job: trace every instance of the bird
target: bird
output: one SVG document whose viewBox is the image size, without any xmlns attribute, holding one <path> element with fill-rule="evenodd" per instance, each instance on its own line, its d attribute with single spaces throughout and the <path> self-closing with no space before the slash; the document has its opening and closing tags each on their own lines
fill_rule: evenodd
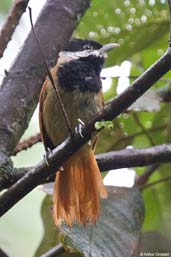
<svg viewBox="0 0 171 257">
<path fill-rule="evenodd" d="M 68 41 L 58 55 L 57 62 L 54 67 L 50 71 L 54 81 L 58 88 L 61 99 L 72 130 L 74 131 L 78 126 L 79 121 L 83 124 L 87 124 L 91 119 L 95 115 L 104 108 L 104 103 L 100 73 L 103 67 L 105 59 L 108 51 L 118 46 L 115 42 L 103 45 L 92 40 L 75 38 Z M 90 142 L 83 145 L 77 152 L 72 154 L 63 164 L 62 168 L 57 171 L 54 185 L 53 202 L 52 212 L 55 224 L 59 226 L 64 222 L 70 227 L 75 223 L 85 226 L 88 224 L 96 224 L 100 214 L 100 198 L 107 198 L 107 191 L 104 185 L 100 171 L 96 161 L 94 152 L 98 136 L 98 132 L 92 133 Z M 53 149 L 65 140 L 69 135 L 68 128 L 59 103 L 56 97 L 54 89 L 49 78 L 46 78 L 42 87 L 39 100 L 39 122 L 41 137 L 46 151 Z"/>
</svg>

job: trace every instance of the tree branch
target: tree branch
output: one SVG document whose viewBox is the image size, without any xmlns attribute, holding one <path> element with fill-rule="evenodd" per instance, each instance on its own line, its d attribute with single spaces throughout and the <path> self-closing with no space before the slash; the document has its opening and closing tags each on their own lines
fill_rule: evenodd
<svg viewBox="0 0 171 257">
<path fill-rule="evenodd" d="M 140 132 L 136 132 L 132 134 L 126 135 L 125 135 L 117 140 L 113 145 L 112 144 L 108 150 L 109 151 L 113 150 L 114 149 L 118 149 L 120 146 L 121 145 L 125 142 L 129 142 L 135 138 L 136 137 L 143 135 L 143 131 L 138 131 Z M 165 124 L 166 125 L 162 125 L 158 127 L 152 127 L 148 129 L 148 133 L 151 132 L 151 133 L 154 132 L 154 133 L 165 129 L 167 125 Z"/>
<path fill-rule="evenodd" d="M 28 4 L 29 0 L 15 0 L 8 16 L 5 22 L 2 27 L 1 31 L 0 32 L 0 59 L 3 55 L 4 51 L 6 48 L 8 44 L 11 39 L 12 35 L 14 32 L 17 26 L 22 15 L 25 11 Z"/>
<path fill-rule="evenodd" d="M 0 256 L 3 257 L 10 257 L 3 251 L 0 247 Z"/>
<path fill-rule="evenodd" d="M 43 64 L 37 44 L 37 43 L 32 32 L 30 33 L 24 44 L 24 45 L 15 62 L 10 70 L 8 75 L 4 78 L 0 93 L 0 102 L 4 102 L 0 109 L 0 143 L 1 151 L 10 154 L 14 149 L 28 125 L 28 123 L 37 104 L 40 89 L 46 75 L 46 70 Z M 57 54 L 64 44 L 70 37 L 79 20 L 78 18 L 82 16 L 89 5 L 90 0 L 77 0 L 73 1 L 67 0 L 47 0 L 47 1 L 35 25 L 35 32 L 41 43 L 44 51 L 44 55 L 48 66 L 52 66 L 56 63 Z"/>
<path fill-rule="evenodd" d="M 170 183 L 171 179 L 171 176 L 167 176 L 167 177 L 160 179 L 150 183 L 142 185 L 140 188 L 142 190 L 146 189 L 152 186 L 157 185 L 164 182 L 168 182 L 169 181 Z"/>
<path fill-rule="evenodd" d="M 144 174 L 140 176 L 137 180 L 135 184 L 136 186 L 140 186 L 146 183 L 149 177 L 152 173 L 158 166 L 158 165 L 162 163 L 171 162 L 171 145 L 160 145 L 152 147 L 143 149 L 126 149 L 118 151 L 114 151 L 96 155 L 96 159 L 100 170 L 105 171 L 113 169 L 136 167 L 151 165 Z M 0 178 L 0 190 L 7 188 L 12 185 L 28 173 L 28 169 L 17 169 L 12 173 L 6 174 Z M 38 165 L 33 169 L 37 170 Z M 43 182 L 49 182 L 49 179 Z M 29 175 L 31 180 L 32 175 Z M 53 176 L 50 181 L 54 179 Z M 38 183 L 41 184 L 41 182 Z M 30 170 L 31 172 L 31 167 Z"/>
<path fill-rule="evenodd" d="M 166 86 L 158 88 L 156 91 L 160 98 L 162 102 L 166 102 L 166 103 L 171 101 L 171 91 L 170 86 L 166 85 Z M 171 83 L 171 79 L 170 82 L 168 83 Z"/>
<path fill-rule="evenodd" d="M 13 155 L 17 155 L 17 153 L 22 152 L 20 151 L 27 150 L 29 148 L 30 148 L 35 144 L 41 142 L 42 142 L 42 141 L 40 133 L 37 133 L 36 135 L 29 137 L 29 138 L 22 141 L 18 143 L 12 154 Z"/>
<path fill-rule="evenodd" d="M 134 185 L 141 188 L 142 186 L 146 184 L 150 177 L 157 169 L 160 165 L 160 163 L 155 163 L 147 167 L 146 171 L 136 179 L 135 178 L 135 182 Z"/>
<path fill-rule="evenodd" d="M 8 188 L 15 183 L 25 175 L 30 172 L 32 168 L 18 168 L 20 169 L 13 168 L 9 169 L 8 167 L 3 171 L 4 172 L 0 171 L 0 191 L 2 191 L 4 189 Z M 47 181 L 48 183 L 48 180 Z"/>
<path fill-rule="evenodd" d="M 133 167 L 142 167 L 148 165 L 162 163 L 171 162 L 171 145 L 165 145 L 160 145 L 152 147 L 141 149 L 126 149 L 114 152 L 102 153 L 104 154 L 98 154 L 96 157 L 99 167 L 101 171 L 106 171 L 106 170 L 123 168 L 128 167 L 126 168 Z"/>
</svg>

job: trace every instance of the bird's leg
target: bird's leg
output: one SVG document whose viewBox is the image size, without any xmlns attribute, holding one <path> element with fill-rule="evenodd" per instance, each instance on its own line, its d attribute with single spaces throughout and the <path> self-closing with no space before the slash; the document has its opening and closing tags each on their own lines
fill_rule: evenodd
<svg viewBox="0 0 171 257">
<path fill-rule="evenodd" d="M 85 127 L 85 123 L 80 119 L 78 117 L 78 123 L 76 127 L 75 128 L 75 132 L 81 134 L 79 135 L 83 138 L 84 137 L 82 133 L 83 128 Z"/>
<path fill-rule="evenodd" d="M 47 159 L 49 159 L 49 155 L 52 154 L 52 150 L 50 148 L 46 148 L 45 150 L 44 159 L 45 162 L 48 167 L 50 166 L 49 160 Z M 59 166 L 61 167 L 57 170 L 62 171 L 64 170 L 63 166 Z"/>
</svg>

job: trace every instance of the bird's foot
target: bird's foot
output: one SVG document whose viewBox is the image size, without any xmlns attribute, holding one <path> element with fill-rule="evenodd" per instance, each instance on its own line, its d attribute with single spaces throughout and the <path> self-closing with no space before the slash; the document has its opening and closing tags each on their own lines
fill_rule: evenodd
<svg viewBox="0 0 171 257">
<path fill-rule="evenodd" d="M 80 135 L 83 139 L 84 137 L 82 133 L 83 128 L 85 127 L 85 123 L 80 119 L 78 119 L 78 123 L 75 129 L 75 132 L 80 134 Z"/>
<path fill-rule="evenodd" d="M 60 166 L 60 168 L 58 170 L 62 172 L 64 171 L 64 170 L 63 166 Z"/>
</svg>

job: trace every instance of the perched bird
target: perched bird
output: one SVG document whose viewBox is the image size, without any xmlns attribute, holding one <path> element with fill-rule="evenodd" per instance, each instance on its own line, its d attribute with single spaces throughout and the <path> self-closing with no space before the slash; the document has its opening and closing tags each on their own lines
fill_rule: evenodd
<svg viewBox="0 0 171 257">
<path fill-rule="evenodd" d="M 102 86 L 100 77 L 100 73 L 104 63 L 104 60 L 107 56 L 107 52 L 118 45 L 113 43 L 105 45 L 102 45 L 96 42 L 90 40 L 72 39 L 65 46 L 59 54 L 57 62 L 55 66 L 51 71 L 54 81 L 58 87 L 63 104 L 73 130 L 78 126 L 78 118 L 86 124 L 99 111 L 103 108 L 103 99 Z M 100 209 L 99 197 L 103 198 L 107 198 L 107 193 L 97 164 L 95 159 L 94 152 L 98 134 L 93 132 L 91 139 L 91 144 L 85 144 L 63 164 L 63 169 L 57 172 L 54 186 L 53 207 L 53 216 L 56 225 L 60 225 L 63 220 L 69 227 L 75 222 L 85 225 L 88 223 L 95 223 L 99 215 Z M 54 89 L 51 84 L 50 80 L 47 78 L 43 84 L 40 96 L 39 122 L 42 139 L 46 150 L 49 148 L 52 149 L 64 141 L 69 135 L 65 120 L 58 101 L 57 100 Z"/>
</svg>

